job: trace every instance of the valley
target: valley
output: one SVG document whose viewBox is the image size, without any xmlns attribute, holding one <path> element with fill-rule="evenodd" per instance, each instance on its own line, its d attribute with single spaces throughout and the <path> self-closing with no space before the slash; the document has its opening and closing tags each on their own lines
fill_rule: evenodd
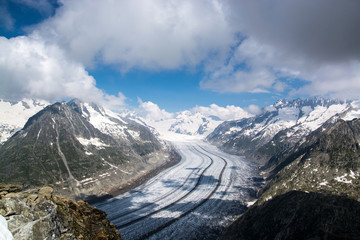
<svg viewBox="0 0 360 240">
<path fill-rule="evenodd" d="M 359 101 L 328 100 L 321 98 L 280 100 L 262 109 L 262 113 L 252 116 L 239 113 L 236 120 L 220 120 L 220 116 L 184 111 L 165 118 L 152 119 L 136 112 L 127 111 L 116 113 L 99 105 L 74 99 L 68 102 L 58 102 L 47 106 L 28 119 L 23 128 L 9 137 L 9 129 L 19 129 L 19 123 L 13 125 L 3 119 L 0 124 L 4 141 L 0 146 L 0 180 L 6 184 L 19 182 L 24 193 L 14 193 L 4 189 L 2 199 L 4 203 L 3 214 L 9 223 L 16 222 L 25 212 L 16 208 L 15 215 L 8 198 L 17 203 L 21 202 L 23 194 L 27 199 L 37 197 L 28 195 L 33 192 L 32 188 L 52 187 L 53 195 L 48 198 L 56 201 L 58 195 L 74 200 L 85 200 L 100 210 L 120 233 L 123 239 L 238 239 L 268 239 L 267 236 L 284 236 L 290 238 L 297 236 L 299 229 L 308 229 L 306 236 L 313 237 L 326 235 L 347 236 L 347 229 L 358 229 L 360 223 L 348 219 L 356 219 L 357 213 L 348 209 L 358 209 L 359 169 L 359 129 L 360 106 Z M 37 104 L 28 104 L 24 101 L 17 103 L 2 102 L 9 120 L 36 110 Z M 28 236 L 37 236 L 37 220 L 28 217 L 23 224 L 32 224 L 24 233 Z M 337 218 L 320 218 L 312 212 L 331 211 Z M 321 230 L 314 229 L 307 218 L 316 222 Z M 18 236 L 18 229 L 10 225 L 9 230 Z M 65 217 L 53 211 L 50 216 Z M 289 214 L 301 215 L 297 218 L 287 217 Z M 268 227 L 268 221 L 277 228 Z M 340 223 L 345 223 L 339 228 L 335 227 Z M 33 209 L 32 202 L 27 211 Z M 259 222 L 258 218 L 269 220 Z M 315 211 L 306 211 L 310 207 Z M 347 207 L 339 207 L 344 203 Z M 50 214 L 46 211 L 40 214 Z"/>
<path fill-rule="evenodd" d="M 0 240 L 199 240 L 260 240 L 289 239 L 360 240 L 360 0 L 341 1 L 331 0 L 256 1 L 186 0 L 95 1 L 89 0 L 0 0 Z"/>
<path fill-rule="evenodd" d="M 199 140 L 194 140 L 183 142 L 172 142 L 183 159 L 176 165 L 167 169 L 136 188 L 124 194 L 93 204 L 98 208 L 108 213 L 108 217 L 121 233 L 124 239 L 216 239 L 237 216 L 245 211 L 247 203 L 254 200 L 256 184 L 252 179 L 258 176 L 255 166 L 242 157 L 227 154 L 210 145 Z"/>
</svg>

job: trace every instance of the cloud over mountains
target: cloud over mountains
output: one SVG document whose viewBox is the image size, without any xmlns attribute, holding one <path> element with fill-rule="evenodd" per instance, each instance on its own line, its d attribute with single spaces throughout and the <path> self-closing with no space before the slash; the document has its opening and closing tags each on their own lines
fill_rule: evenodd
<svg viewBox="0 0 360 240">
<path fill-rule="evenodd" d="M 231 1 L 209 0 L 162 1 L 158 0 L 120 1 L 62 0 L 54 15 L 32 27 L 28 35 L 9 39 L 1 37 L 0 76 L 2 97 L 12 98 L 22 96 L 45 98 L 71 97 L 76 96 L 88 100 L 107 102 L 110 105 L 124 105 L 125 97 L 120 92 L 118 96 L 108 94 L 97 88 L 95 80 L 87 71 L 101 65 L 108 65 L 124 73 L 136 69 L 148 71 L 177 70 L 204 71 L 204 76 L 200 83 L 201 88 L 219 92 L 286 92 L 291 95 L 303 94 L 333 96 L 344 98 L 359 98 L 360 86 L 360 16 L 358 12 L 360 1 L 354 0 L 345 1 L 329 0 L 301 1 L 270 0 L 254 1 Z M 1 11 L 9 15 L 3 7 Z M 300 79 L 302 84 L 295 84 Z M 43 0 L 43 6 L 47 6 Z"/>
</svg>

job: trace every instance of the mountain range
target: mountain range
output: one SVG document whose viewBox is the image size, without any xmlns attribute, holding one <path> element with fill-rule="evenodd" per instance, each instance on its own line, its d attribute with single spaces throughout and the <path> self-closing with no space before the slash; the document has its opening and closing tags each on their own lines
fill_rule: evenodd
<svg viewBox="0 0 360 240">
<path fill-rule="evenodd" d="M 359 193 L 360 185 L 360 118 L 347 121 L 342 120 L 338 115 L 331 118 L 320 127 L 308 135 L 303 142 L 296 144 L 289 152 L 277 157 L 278 161 L 261 192 L 260 197 L 255 204 L 248 209 L 243 215 L 232 224 L 221 239 L 359 239 L 360 231 L 360 222 L 358 216 L 360 212 L 360 197 Z"/>
<path fill-rule="evenodd" d="M 360 226 L 358 219 L 360 195 L 360 102 L 334 100 L 315 97 L 303 100 L 297 99 L 289 101 L 281 100 L 262 109 L 261 113 L 255 116 L 245 113 L 241 113 L 242 119 L 225 121 L 217 116 L 204 114 L 200 112 L 184 111 L 164 119 L 149 119 L 132 112 L 118 114 L 92 103 L 84 103 L 77 99 L 45 106 L 43 102 L 30 100 L 14 103 L 0 101 L 2 109 L 7 117 L 0 118 L 0 126 L 2 141 L 0 148 L 0 181 L 19 181 L 31 186 L 53 183 L 55 192 L 75 198 L 87 198 L 93 195 L 109 194 L 113 188 L 126 185 L 135 181 L 160 166 L 167 166 L 171 160 L 171 148 L 160 138 L 169 140 L 192 138 L 203 139 L 232 154 L 242 155 L 258 165 L 265 182 L 258 190 L 258 200 L 239 219 L 235 221 L 224 236 L 224 239 L 280 239 L 284 238 L 357 239 Z M 37 113 L 25 121 L 32 112 Z M 22 121 L 26 125 L 19 127 Z"/>
<path fill-rule="evenodd" d="M 316 98 L 309 98 L 304 100 L 298 99 L 290 101 L 280 100 L 273 104 L 264 108 L 262 113 L 256 116 L 233 121 L 227 121 L 219 125 L 212 133 L 207 136 L 206 140 L 225 151 L 235 154 L 245 155 L 249 159 L 261 165 L 266 165 L 271 164 L 270 158 L 278 154 L 282 155 L 290 149 L 297 143 L 303 141 L 306 136 L 318 128 L 328 120 L 336 115 L 345 120 L 352 120 L 353 118 L 360 117 L 360 102 L 356 101 L 347 102 L 336 100 L 328 100 Z"/>
<path fill-rule="evenodd" d="M 63 102 L 50 105 L 28 119 L 24 127 L 0 146 L 0 177 L 1 181 L 21 182 L 33 186 L 48 184 L 53 184 L 56 192 L 62 195 L 74 198 L 85 198 L 92 195 L 103 195 L 109 193 L 112 189 L 132 182 L 169 161 L 169 148 L 154 136 L 149 129 L 133 121 L 122 118 L 113 113 L 94 104 L 83 103 L 78 100 L 73 100 L 67 103 Z"/>
<path fill-rule="evenodd" d="M 206 139 L 224 150 L 233 153 L 246 155 L 248 159 L 255 162 L 259 165 L 266 182 L 258 191 L 259 199 L 238 219 L 232 224 L 221 239 L 358 239 L 359 235 L 360 223 L 358 216 L 360 208 L 360 168 L 360 119 L 359 102 L 355 101 L 347 102 L 317 98 L 302 100 L 295 100 L 287 102 L 282 100 L 264 109 L 264 113 L 249 119 L 226 122 L 220 125 Z"/>
</svg>

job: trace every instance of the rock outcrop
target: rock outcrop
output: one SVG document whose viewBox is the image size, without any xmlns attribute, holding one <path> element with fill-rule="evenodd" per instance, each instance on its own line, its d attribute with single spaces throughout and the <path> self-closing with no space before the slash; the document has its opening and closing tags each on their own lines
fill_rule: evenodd
<svg viewBox="0 0 360 240">
<path fill-rule="evenodd" d="M 113 224 L 106 218 L 106 213 L 94 207 L 83 201 L 76 202 L 72 200 L 52 194 L 54 189 L 50 185 L 32 189 L 24 190 L 22 184 L 12 184 L 0 183 L 0 215 L 4 216 L 8 223 L 8 227 L 15 239 L 50 239 L 65 240 L 69 239 L 73 240 L 78 239 L 96 239 L 100 240 L 121 239 L 120 235 Z"/>
</svg>

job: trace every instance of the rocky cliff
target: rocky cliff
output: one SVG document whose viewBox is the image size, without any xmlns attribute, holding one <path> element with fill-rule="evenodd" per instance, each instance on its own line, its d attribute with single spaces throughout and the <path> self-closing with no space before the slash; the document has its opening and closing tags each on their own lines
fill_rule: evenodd
<svg viewBox="0 0 360 240">
<path fill-rule="evenodd" d="M 4 216 L 8 223 L 8 227 L 15 239 L 23 240 L 24 239 L 74 240 L 89 239 L 107 240 L 114 239 L 122 239 L 115 226 L 106 219 L 106 213 L 89 205 L 85 202 L 81 201 L 77 202 L 60 196 L 54 195 L 52 186 L 43 186 L 38 188 L 23 190 L 22 184 L 12 184 L 0 183 L 0 215 Z"/>
</svg>

